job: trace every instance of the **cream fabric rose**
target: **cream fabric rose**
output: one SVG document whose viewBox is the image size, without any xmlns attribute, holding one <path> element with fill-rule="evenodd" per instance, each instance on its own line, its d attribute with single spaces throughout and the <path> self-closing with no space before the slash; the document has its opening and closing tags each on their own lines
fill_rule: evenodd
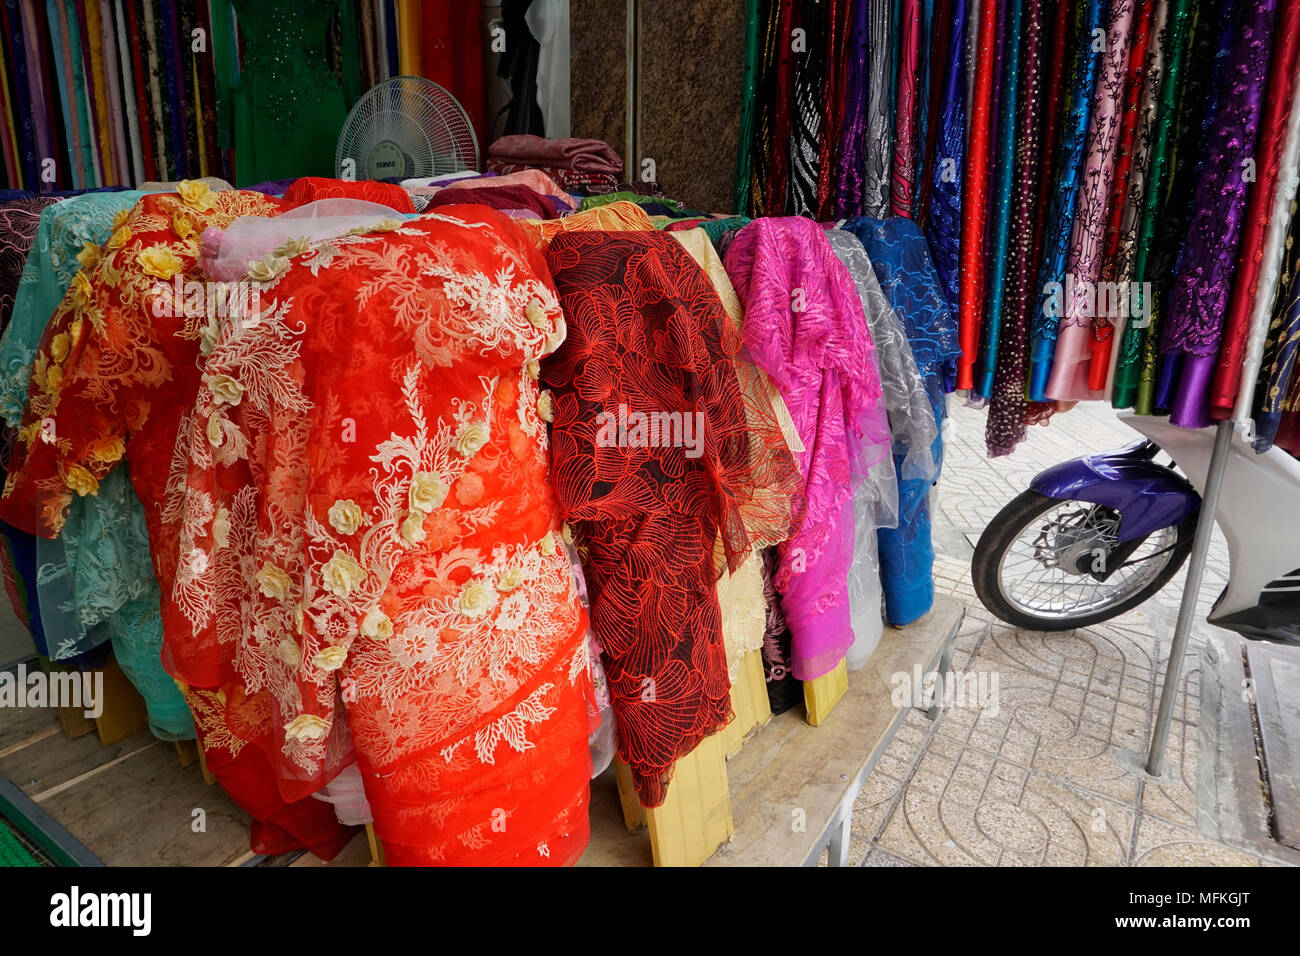
<svg viewBox="0 0 1300 956">
<path fill-rule="evenodd" d="M 322 568 L 322 581 L 327 590 L 339 597 L 346 597 L 365 579 L 366 573 L 364 568 L 350 555 L 341 550 L 336 552 Z"/>
<path fill-rule="evenodd" d="M 241 383 L 231 376 L 224 374 L 216 374 L 209 380 L 208 387 L 218 404 L 238 405 L 242 399 L 245 389 Z"/>
<path fill-rule="evenodd" d="M 404 541 L 409 545 L 416 545 L 425 538 L 427 534 L 423 527 L 423 522 L 426 515 L 417 511 L 412 511 L 401 524 L 400 533 Z"/>
<path fill-rule="evenodd" d="M 472 457 L 487 443 L 489 436 L 489 431 L 486 423 L 478 421 L 462 423 L 457 432 L 454 441 L 454 447 L 458 454 L 466 458 Z"/>
<path fill-rule="evenodd" d="M 70 290 L 74 306 L 79 309 L 85 309 L 93 297 L 94 289 L 87 275 L 83 272 L 76 272 L 70 283 Z"/>
<path fill-rule="evenodd" d="M 395 231 L 400 228 L 402 224 L 399 220 L 389 217 L 378 220 L 373 225 L 372 230 L 380 232 Z"/>
<path fill-rule="evenodd" d="M 472 619 L 478 619 L 490 612 L 496 601 L 496 591 L 492 586 L 482 580 L 474 580 L 467 583 L 462 589 L 458 599 L 458 609 L 463 616 Z"/>
<path fill-rule="evenodd" d="M 529 322 L 536 328 L 540 329 L 549 327 L 549 322 L 543 305 L 539 299 L 533 298 L 528 303 L 526 309 L 526 316 Z"/>
<path fill-rule="evenodd" d="M 300 667 L 302 657 L 301 650 L 295 641 L 286 637 L 277 644 L 275 655 L 291 669 L 296 670 Z"/>
<path fill-rule="evenodd" d="M 541 541 L 541 550 L 544 555 L 549 556 L 553 556 L 556 552 L 556 546 L 553 532 L 548 531 Z"/>
<path fill-rule="evenodd" d="M 155 244 L 140 251 L 137 255 L 137 260 L 142 270 L 147 274 L 166 280 L 170 279 L 183 270 L 183 264 L 180 258 L 172 251 L 164 246 Z"/>
<path fill-rule="evenodd" d="M 347 649 L 339 646 L 330 646 L 319 651 L 313 658 L 313 663 L 318 669 L 328 672 L 336 671 L 345 663 L 347 655 Z"/>
<path fill-rule="evenodd" d="M 220 416 L 214 414 L 209 417 L 206 427 L 206 435 L 210 444 L 214 447 L 219 447 L 224 443 L 225 435 L 223 425 L 223 421 Z"/>
<path fill-rule="evenodd" d="M 509 566 L 500 576 L 497 583 L 497 589 L 502 592 L 509 592 L 521 585 L 524 581 L 524 569 L 518 566 Z"/>
<path fill-rule="evenodd" d="M 266 562 L 257 573 L 256 578 L 262 594 L 269 598 L 277 600 L 284 600 L 288 598 L 292 589 L 292 582 L 288 574 L 273 563 Z"/>
<path fill-rule="evenodd" d="M 535 359 L 531 359 L 526 362 L 525 367 L 530 378 L 535 381 L 540 378 L 540 363 Z"/>
<path fill-rule="evenodd" d="M 408 494 L 410 511 L 427 514 L 438 509 L 445 499 L 448 489 L 446 484 L 437 474 L 430 472 L 419 472 L 413 477 Z"/>
<path fill-rule="evenodd" d="M 309 240 L 305 237 L 291 237 L 273 251 L 274 256 L 286 258 L 291 258 L 306 252 L 309 247 Z"/>
<path fill-rule="evenodd" d="M 304 634 L 305 630 L 305 606 L 300 602 L 295 605 L 294 612 L 295 626 L 296 632 L 300 635 Z"/>
<path fill-rule="evenodd" d="M 573 545 L 573 537 L 571 528 L 566 522 L 562 522 L 560 531 L 562 539 L 566 545 Z"/>
<path fill-rule="evenodd" d="M 97 494 L 99 483 L 89 471 L 80 465 L 71 465 L 65 475 L 65 485 L 79 495 L 84 496 Z"/>
<path fill-rule="evenodd" d="M 209 565 L 209 557 L 207 553 L 200 548 L 193 548 L 188 555 L 188 563 L 190 571 L 194 574 L 199 575 L 205 573 Z"/>
<path fill-rule="evenodd" d="M 539 395 L 536 405 L 538 414 L 541 419 L 549 423 L 554 421 L 554 407 L 552 393 L 548 390 L 543 390 Z"/>
<path fill-rule="evenodd" d="M 336 500 L 330 508 L 328 514 L 329 524 L 339 533 L 345 535 L 352 535 L 360 528 L 363 521 L 363 514 L 359 506 L 351 499 L 345 500 Z"/>
<path fill-rule="evenodd" d="M 54 360 L 60 363 L 65 361 L 70 350 L 70 341 L 67 333 L 59 333 L 52 338 L 49 345 L 49 353 Z"/>
<path fill-rule="evenodd" d="M 212 536 L 217 548 L 222 548 L 228 546 L 230 527 L 229 510 L 223 507 L 217 510 L 213 523 Z"/>
<path fill-rule="evenodd" d="M 367 613 L 363 618 L 360 624 L 360 633 L 367 638 L 383 640 L 389 640 L 393 634 L 393 627 L 391 619 L 381 610 L 375 609 Z"/>
<path fill-rule="evenodd" d="M 185 204 L 200 209 L 207 208 L 210 202 L 210 189 L 207 184 L 202 182 L 185 180 L 179 183 L 175 189 Z"/>
<path fill-rule="evenodd" d="M 324 719 L 314 715 L 302 714 L 285 724 L 284 729 L 287 738 L 305 742 L 319 740 L 328 735 L 329 725 Z"/>
<path fill-rule="evenodd" d="M 269 282 L 287 269 L 290 263 L 289 259 L 271 254 L 260 260 L 255 260 L 249 264 L 247 271 L 248 278 L 260 282 Z"/>
</svg>

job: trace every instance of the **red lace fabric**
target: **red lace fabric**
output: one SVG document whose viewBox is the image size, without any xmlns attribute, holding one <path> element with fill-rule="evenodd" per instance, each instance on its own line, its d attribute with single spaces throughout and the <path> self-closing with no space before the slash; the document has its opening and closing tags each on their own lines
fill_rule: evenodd
<svg viewBox="0 0 1300 956">
<path fill-rule="evenodd" d="M 345 198 L 373 202 L 388 206 L 397 212 L 411 214 L 415 212 L 410 196 L 404 188 L 397 184 L 365 180 L 356 181 L 340 180 L 321 177 L 301 177 L 291 184 L 284 194 L 283 201 L 291 205 L 301 205 L 318 200 L 334 198 Z"/>
<path fill-rule="evenodd" d="M 317 790 L 355 755 L 389 864 L 568 864 L 580 855 L 588 839 L 587 801 L 594 705 L 583 615 L 550 482 L 546 425 L 551 397 L 537 389 L 538 362 L 563 339 L 564 322 L 542 258 L 507 218 L 479 206 L 463 206 L 405 222 L 383 221 L 370 232 L 293 246 L 255 265 L 262 309 L 256 320 L 219 322 L 183 438 L 185 481 L 179 566 L 167 626 L 176 655 L 243 700 L 227 700 L 227 725 L 239 724 L 232 746 L 252 742 L 273 761 L 286 799 Z"/>
<path fill-rule="evenodd" d="M 584 558 L 594 629 L 605 652 L 606 671 L 618 725 L 618 752 L 630 768 L 642 804 L 653 807 L 663 803 L 675 760 L 725 724 L 730 717 L 729 682 L 715 585 L 723 562 L 735 571 L 756 540 L 782 540 L 797 519 L 798 472 L 769 406 L 766 429 L 754 429 L 736 369 L 741 338 L 705 273 L 672 236 L 643 232 L 601 233 L 567 232 L 551 239 L 548 260 L 569 328 L 567 340 L 544 365 L 543 381 L 554 393 L 553 476 L 558 496 Z M 651 416 L 652 426 L 639 430 L 637 415 Z"/>
<path fill-rule="evenodd" d="M 255 192 L 227 191 L 213 193 L 200 183 L 181 183 L 178 194 L 148 195 L 120 219 L 109 241 L 86 264 L 46 329 L 34 366 L 29 401 L 0 506 L 4 519 L 27 531 L 53 537 L 60 531 L 72 494 L 94 494 L 104 476 L 122 459 L 129 459 L 133 486 L 146 508 L 153 561 L 166 604 L 177 562 L 179 527 L 173 520 L 176 494 L 185 476 L 171 467 L 180 421 L 198 389 L 202 319 L 197 310 L 155 310 L 160 285 L 165 290 L 192 268 L 199 253 L 199 236 L 206 227 L 224 227 L 241 215 L 274 215 L 286 205 Z M 304 845 L 328 860 L 352 834 L 338 826 L 330 806 L 310 799 L 296 804 L 280 798 L 268 759 L 256 748 L 224 745 L 234 734 L 225 721 L 226 698 L 242 699 L 240 693 L 205 694 L 191 686 L 188 697 L 210 768 L 233 799 L 254 818 L 252 848 L 269 854 Z M 166 655 L 169 672 L 186 684 L 216 689 Z"/>
</svg>

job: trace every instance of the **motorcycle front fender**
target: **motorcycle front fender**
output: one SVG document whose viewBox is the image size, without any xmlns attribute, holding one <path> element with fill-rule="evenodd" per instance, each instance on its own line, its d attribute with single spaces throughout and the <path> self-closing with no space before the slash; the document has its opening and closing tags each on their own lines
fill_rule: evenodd
<svg viewBox="0 0 1300 956">
<path fill-rule="evenodd" d="M 1029 485 L 1032 490 L 1052 498 L 1084 501 L 1112 508 L 1122 516 L 1117 538 L 1118 543 L 1138 540 L 1153 532 L 1179 523 L 1199 510 L 1201 499 L 1192 484 L 1174 471 L 1151 460 L 1151 446 L 1140 443 L 1124 450 L 1067 461 L 1039 473 Z"/>
</svg>

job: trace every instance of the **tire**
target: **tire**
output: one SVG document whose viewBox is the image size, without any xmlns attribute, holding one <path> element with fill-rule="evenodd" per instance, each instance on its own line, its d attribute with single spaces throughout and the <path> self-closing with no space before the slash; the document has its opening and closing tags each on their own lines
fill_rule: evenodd
<svg viewBox="0 0 1300 956">
<path fill-rule="evenodd" d="M 1027 489 L 1006 505 L 987 526 L 978 541 L 972 561 L 972 579 L 977 596 L 986 608 L 999 619 L 1013 626 L 1038 631 L 1062 631 L 1085 627 L 1111 619 L 1140 605 L 1162 589 L 1181 567 L 1191 550 L 1197 519 L 1193 514 L 1176 527 L 1176 539 L 1165 567 L 1138 590 L 1121 601 L 1100 610 L 1072 615 L 1037 616 L 1014 604 L 1006 595 L 1001 578 L 1003 557 L 1014 542 L 1038 519 L 1062 503 L 1062 499 L 1052 498 Z"/>
</svg>

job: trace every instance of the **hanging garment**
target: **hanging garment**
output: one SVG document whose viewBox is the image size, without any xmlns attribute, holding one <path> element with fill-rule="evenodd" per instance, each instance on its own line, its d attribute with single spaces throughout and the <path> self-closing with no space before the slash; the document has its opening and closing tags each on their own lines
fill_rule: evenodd
<svg viewBox="0 0 1300 956">
<path fill-rule="evenodd" d="M 542 132 L 549 137 L 562 138 L 571 136 L 570 113 L 571 100 L 570 83 L 570 12 L 567 0 L 533 0 L 524 15 L 529 30 L 538 44 L 537 69 L 536 75 L 537 101 L 542 114 Z"/>
<path fill-rule="evenodd" d="M 244 49 L 238 84 L 231 94 L 236 169 L 235 180 L 238 184 L 255 183 L 291 175 L 328 175 L 334 172 L 333 161 L 339 135 L 350 105 L 329 67 L 325 52 L 327 28 L 338 8 L 340 0 L 328 0 L 308 6 L 255 4 L 247 0 L 230 0 L 237 16 Z"/>
<path fill-rule="evenodd" d="M 801 680 L 815 679 L 836 667 L 853 641 L 846 580 L 853 553 L 853 491 L 879 467 L 887 467 L 889 433 L 879 405 L 881 388 L 874 351 L 851 274 L 836 257 L 821 227 L 804 218 L 758 219 L 742 230 L 726 252 L 726 268 L 745 308 L 744 340 L 755 363 L 771 377 L 792 416 L 804 451 L 796 454 L 808 510 L 798 534 L 780 546 L 781 563 L 776 582 L 793 639 L 793 673 Z"/>
<path fill-rule="evenodd" d="M 1209 392 L 1210 414 L 1215 418 L 1228 418 L 1236 406 L 1245 350 L 1248 321 L 1260 292 L 1264 244 L 1273 227 L 1270 219 L 1279 182 L 1280 166 L 1290 115 L 1294 108 L 1297 64 L 1300 60 L 1300 4 L 1282 4 L 1278 14 L 1276 36 L 1261 116 L 1255 180 L 1250 186 L 1243 222 L 1243 232 L 1232 294 L 1227 303 L 1221 343 Z"/>
<path fill-rule="evenodd" d="M 183 474 L 173 462 L 181 421 L 197 394 L 203 323 L 183 309 L 153 309 L 152 298 L 194 266 L 203 228 L 225 226 L 241 215 L 272 214 L 284 205 L 255 193 L 210 191 L 201 184 L 181 184 L 179 194 L 149 194 L 140 199 L 105 243 L 81 291 L 67 295 L 50 323 L 35 361 L 27 406 L 0 507 L 0 516 L 22 530 L 53 537 L 63 529 L 73 497 L 93 495 L 119 462 L 129 459 L 131 482 L 144 505 L 155 573 L 164 598 L 170 595 L 178 563 L 177 495 L 183 488 Z M 257 852 L 276 853 L 306 846 L 327 860 L 349 839 L 326 804 L 310 800 L 288 803 L 280 795 L 270 763 L 260 748 L 245 746 L 226 721 L 226 694 L 189 685 L 183 689 L 194 718 L 208 766 L 234 800 L 254 818 L 250 843 Z M 178 665 L 172 646 L 164 645 L 164 662 L 169 672 L 185 684 L 197 683 Z M 54 342 L 65 334 L 70 347 L 64 356 Z M 40 437 L 52 427 L 59 440 L 49 443 Z"/>
<path fill-rule="evenodd" d="M 1015 121 L 1019 143 L 1014 155 L 1014 186 L 1008 210 L 1007 243 L 1010 253 L 1003 292 L 990 312 L 990 327 L 999 326 L 997 336 L 989 335 L 989 360 L 994 364 L 986 430 L 986 444 L 991 457 L 1010 453 L 1025 436 L 1025 383 L 1028 365 L 1028 332 L 1032 318 L 1031 310 L 1038 299 L 1032 286 L 1037 274 L 1041 187 L 1040 183 L 1043 121 L 1047 91 L 1044 82 L 1050 37 L 1045 33 L 1051 11 L 1031 2 L 1024 12 L 1024 60 Z"/>
<path fill-rule="evenodd" d="M 641 803 L 656 807 L 663 801 L 674 762 L 726 723 L 730 715 L 729 684 L 715 583 L 721 562 L 734 574 L 757 542 L 783 539 L 800 516 L 792 498 L 800 483 L 774 417 L 767 432 L 750 431 L 750 417 L 735 360 L 742 344 L 706 275 L 673 237 L 653 232 L 613 233 L 566 232 L 552 238 L 547 256 L 568 324 L 568 338 L 543 369 L 542 382 L 554 392 L 553 477 L 560 503 L 584 558 L 593 627 L 601 645 L 618 725 L 619 754 L 631 769 Z"/>
<path fill-rule="evenodd" d="M 1195 206 L 1169 304 L 1168 316 L 1163 332 L 1162 351 L 1183 357 L 1177 395 L 1171 408 L 1171 423 L 1198 428 L 1209 423 L 1207 396 L 1232 286 L 1244 224 L 1247 187 L 1242 164 L 1254 159 L 1277 6 L 1276 0 L 1244 0 L 1238 13 L 1227 73 L 1232 84 L 1222 91 L 1216 109 L 1203 172 L 1197 186 Z"/>
</svg>

